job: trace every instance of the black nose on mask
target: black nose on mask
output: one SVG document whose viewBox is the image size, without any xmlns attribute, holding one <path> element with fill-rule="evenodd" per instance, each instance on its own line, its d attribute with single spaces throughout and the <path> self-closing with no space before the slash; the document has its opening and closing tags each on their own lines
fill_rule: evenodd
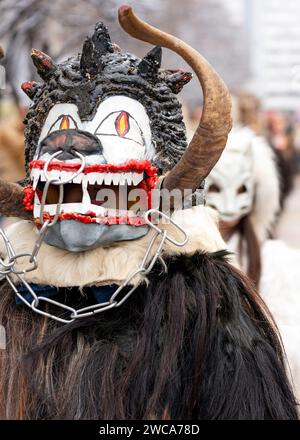
<svg viewBox="0 0 300 440">
<path fill-rule="evenodd" d="M 53 154 L 60 150 L 63 152 L 59 155 L 55 157 L 61 160 L 70 160 L 78 157 L 75 154 L 76 151 L 86 156 L 94 154 L 102 154 L 102 145 L 98 138 L 89 132 L 73 129 L 66 129 L 64 130 L 54 131 L 43 140 L 40 147 L 40 156 L 46 153 Z"/>
</svg>

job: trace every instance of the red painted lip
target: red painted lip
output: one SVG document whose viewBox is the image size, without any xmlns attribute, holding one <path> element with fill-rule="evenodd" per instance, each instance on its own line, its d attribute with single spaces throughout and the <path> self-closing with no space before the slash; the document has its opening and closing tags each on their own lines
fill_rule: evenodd
<svg viewBox="0 0 300 440">
<path fill-rule="evenodd" d="M 145 172 L 148 177 L 152 177 L 156 176 L 157 172 L 157 168 L 152 165 L 149 161 L 145 160 L 139 161 L 135 160 L 131 160 L 125 163 L 117 165 L 112 164 L 108 164 L 86 165 L 82 172 L 83 174 L 94 173 L 111 173 L 132 172 L 141 173 Z M 48 171 L 55 170 L 70 172 L 76 171 L 80 168 L 81 164 L 79 163 L 68 163 L 60 161 L 52 161 L 48 167 Z M 29 165 L 30 169 L 38 169 L 43 170 L 45 165 L 46 161 L 40 160 L 32 160 Z"/>
<path fill-rule="evenodd" d="M 98 173 L 120 173 L 125 172 L 145 173 L 146 178 L 137 186 L 146 190 L 148 195 L 148 209 L 150 209 L 152 204 L 152 192 L 158 179 L 157 170 L 149 161 L 145 160 L 139 161 L 135 160 L 131 160 L 119 165 L 108 164 L 86 165 L 81 174 Z M 70 213 L 61 213 L 59 217 L 59 221 L 72 219 L 84 223 L 100 223 L 110 225 L 126 224 L 133 226 L 142 226 L 146 223 L 144 218 L 139 216 L 135 217 L 124 216 L 120 217 L 116 216 L 104 217 L 96 217 L 95 213 L 91 212 L 86 214 Z M 48 171 L 55 170 L 75 173 L 80 167 L 80 163 L 68 163 L 61 161 L 52 161 L 48 167 Z M 24 209 L 27 211 L 33 211 L 33 202 L 35 192 L 30 184 L 24 190 Z M 29 165 L 30 169 L 38 169 L 43 170 L 46 162 L 42 160 L 33 160 Z M 53 218 L 48 213 L 44 213 L 44 220 Z M 39 220 L 37 217 L 34 222 L 39 226 Z"/>
<path fill-rule="evenodd" d="M 84 215 L 75 213 L 63 213 L 59 215 L 58 219 L 59 221 L 66 220 L 75 220 L 85 224 L 95 223 L 99 224 L 112 225 L 117 225 L 126 224 L 131 226 L 135 226 L 137 227 L 146 225 L 146 222 L 144 218 L 139 216 L 135 217 L 123 216 L 112 216 L 100 218 L 96 217 L 95 213 L 90 212 L 90 213 Z M 55 216 L 51 216 L 47 213 L 45 213 L 42 220 L 53 220 Z M 39 227 L 41 226 L 38 218 L 35 219 L 35 224 Z"/>
</svg>

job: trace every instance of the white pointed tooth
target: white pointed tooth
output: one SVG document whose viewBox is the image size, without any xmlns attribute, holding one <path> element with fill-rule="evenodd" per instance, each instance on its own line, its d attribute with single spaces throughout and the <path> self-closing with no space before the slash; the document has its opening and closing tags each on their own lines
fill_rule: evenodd
<svg viewBox="0 0 300 440">
<path fill-rule="evenodd" d="M 82 203 L 86 205 L 90 205 L 91 203 L 91 201 L 89 193 L 87 188 L 88 184 L 88 180 L 85 178 L 82 183 L 82 187 L 83 193 Z"/>
<path fill-rule="evenodd" d="M 42 182 L 45 182 L 47 180 L 45 174 L 43 170 L 40 177 L 40 178 Z"/>
<path fill-rule="evenodd" d="M 40 200 L 37 194 L 38 193 L 35 193 L 34 198 L 34 204 L 38 206 L 40 206 L 41 202 L 40 204 Z"/>
<path fill-rule="evenodd" d="M 133 173 L 133 183 L 136 187 L 143 179 L 143 174 L 141 173 Z"/>
<path fill-rule="evenodd" d="M 84 175 L 80 174 L 73 179 L 73 183 L 80 184 L 82 182 L 83 176 Z"/>
<path fill-rule="evenodd" d="M 97 176 L 96 180 L 97 184 L 102 184 L 104 179 L 105 174 L 103 173 L 98 173 Z"/>
<path fill-rule="evenodd" d="M 118 173 L 114 173 L 116 174 L 113 174 L 113 183 L 114 185 L 118 185 L 120 180 L 120 175 Z"/>
<path fill-rule="evenodd" d="M 95 184 L 97 179 L 97 173 L 89 173 L 88 175 L 87 173 L 87 178 L 89 183 L 91 184 Z"/>
<path fill-rule="evenodd" d="M 127 184 L 130 185 L 132 184 L 132 179 L 133 181 L 132 177 L 132 173 L 126 173 L 125 176 Z"/>
<path fill-rule="evenodd" d="M 36 189 L 42 170 L 37 169 L 33 169 L 31 172 L 30 177 L 32 182 L 32 186 L 34 190 Z"/>
<path fill-rule="evenodd" d="M 33 190 L 35 190 L 38 184 L 39 178 L 39 176 L 34 176 L 33 185 L 32 184 Z"/>
<path fill-rule="evenodd" d="M 104 179 L 105 186 L 106 185 L 110 185 L 112 181 L 112 174 L 110 173 L 106 173 Z"/>
<path fill-rule="evenodd" d="M 70 179 L 71 175 L 70 173 L 65 171 L 61 171 L 60 173 L 61 174 L 56 177 L 63 182 L 68 181 Z"/>
<path fill-rule="evenodd" d="M 53 173 L 54 178 L 59 179 L 61 175 L 61 172 L 58 170 L 54 170 Z M 66 172 L 64 172 L 65 179 L 66 178 L 70 175 Z"/>
<path fill-rule="evenodd" d="M 53 170 L 47 173 L 50 180 L 60 180 L 61 178 L 61 172 L 57 170 Z"/>
</svg>

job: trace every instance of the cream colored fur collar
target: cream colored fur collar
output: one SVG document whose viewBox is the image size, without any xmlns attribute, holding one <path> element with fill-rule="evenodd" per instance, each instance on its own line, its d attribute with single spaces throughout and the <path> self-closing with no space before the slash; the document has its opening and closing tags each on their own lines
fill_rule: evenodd
<svg viewBox="0 0 300 440">
<path fill-rule="evenodd" d="M 50 285 L 60 287 L 95 285 L 100 285 L 113 283 L 120 284 L 127 278 L 129 274 L 138 268 L 143 258 L 154 231 L 151 230 L 145 237 L 137 240 L 120 242 L 113 246 L 106 248 L 98 248 L 93 250 L 77 253 L 71 253 L 48 245 L 43 242 L 38 257 L 38 268 L 31 272 L 26 273 L 25 278 L 28 282 Z M 183 247 L 177 247 L 169 242 L 164 243 L 163 256 L 169 256 L 181 253 L 186 254 L 192 254 L 197 251 L 210 252 L 226 249 L 226 245 L 218 230 L 216 213 L 212 209 L 200 206 L 189 209 L 175 212 L 172 217 L 186 232 L 189 236 L 189 242 Z M 19 221 L 9 226 L 6 231 L 16 253 L 31 252 L 37 237 L 37 230 L 33 223 L 28 221 Z M 182 240 L 182 234 L 171 225 L 171 224 L 161 226 L 169 231 L 167 232 L 178 240 Z M 19 260 L 18 269 L 24 269 L 28 264 L 28 258 Z M 5 246 L 1 240 L 0 251 L 2 259 L 5 255 Z M 140 275 L 134 278 L 134 285 L 146 279 Z"/>
</svg>

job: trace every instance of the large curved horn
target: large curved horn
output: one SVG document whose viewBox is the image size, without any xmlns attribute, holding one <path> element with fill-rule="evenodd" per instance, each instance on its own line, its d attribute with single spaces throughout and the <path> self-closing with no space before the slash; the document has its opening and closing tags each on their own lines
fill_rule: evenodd
<svg viewBox="0 0 300 440">
<path fill-rule="evenodd" d="M 202 181 L 209 173 L 219 158 L 226 144 L 228 134 L 232 127 L 231 112 L 231 99 L 226 85 L 208 62 L 194 49 L 176 37 L 154 28 L 137 17 L 133 12 L 130 6 L 124 5 L 119 8 L 119 22 L 123 29 L 133 37 L 146 42 L 173 50 L 187 62 L 195 72 L 200 82 L 203 92 L 204 101 L 202 117 L 195 133 L 186 151 L 180 160 L 164 180 L 163 187 L 171 190 L 175 188 L 196 190 Z"/>
<path fill-rule="evenodd" d="M 24 195 L 23 188 L 19 184 L 13 183 L 8 182 L 0 179 L 0 214 L 4 216 L 11 217 L 16 217 L 21 218 L 27 220 L 33 220 L 32 213 L 24 210 L 23 205 Z"/>
</svg>

